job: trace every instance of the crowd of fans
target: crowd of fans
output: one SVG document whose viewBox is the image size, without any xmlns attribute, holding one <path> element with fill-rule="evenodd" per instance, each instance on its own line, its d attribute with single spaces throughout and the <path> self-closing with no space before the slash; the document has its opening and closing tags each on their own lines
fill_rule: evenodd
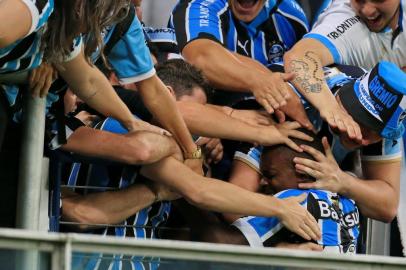
<svg viewBox="0 0 406 270">
<path fill-rule="evenodd" d="M 140 238 L 163 238 L 347 253 L 363 252 L 360 237 L 362 216 L 390 223 L 395 217 L 398 209 L 406 98 L 406 35 L 403 31 L 405 0 L 338 0 L 326 1 L 313 9 L 320 10 L 314 18 L 308 18 L 296 0 L 180 0 L 169 14 L 155 14 L 169 17 L 168 28 L 155 29 L 142 24 L 141 0 L 2 0 L 0 4 L 0 143 L 19 132 L 21 119 L 25 116 L 22 102 L 24 94 L 47 99 L 45 153 L 54 161 L 63 161 L 62 184 L 56 213 L 59 231 L 77 231 Z M 117 264 L 118 260 L 105 259 L 101 256 L 75 256 L 75 265 L 90 267 Z M 125 262 L 134 266 L 142 263 L 135 259 Z M 160 266 L 156 261 L 150 261 L 151 270 Z"/>
</svg>

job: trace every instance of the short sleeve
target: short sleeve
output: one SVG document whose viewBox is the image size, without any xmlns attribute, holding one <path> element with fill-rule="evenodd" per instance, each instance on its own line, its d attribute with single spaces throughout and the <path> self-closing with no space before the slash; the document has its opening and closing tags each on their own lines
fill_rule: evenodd
<svg viewBox="0 0 406 270">
<path fill-rule="evenodd" d="M 128 30 L 118 42 L 113 47 L 107 57 L 110 64 L 113 68 L 116 74 L 119 79 L 120 83 L 125 84 L 133 83 L 147 79 L 155 75 L 155 71 L 149 49 L 146 44 L 144 35 L 141 24 L 137 17 L 135 16 Z"/>
<path fill-rule="evenodd" d="M 182 1 L 175 7 L 171 17 L 171 24 L 175 29 L 178 44 L 180 51 L 190 42 L 196 39 L 203 38 L 212 40 L 224 44 L 220 17 L 228 11 L 228 4 L 226 0 L 210 1 Z"/>
<path fill-rule="evenodd" d="M 83 37 L 81 36 L 77 37 L 73 40 L 71 51 L 69 55 L 64 59 L 64 62 L 68 62 L 72 60 L 77 57 L 80 53 L 82 49 L 83 43 Z"/>
<path fill-rule="evenodd" d="M 22 0 L 23 2 L 28 8 L 31 14 L 31 18 L 32 20 L 30 29 L 26 36 L 38 30 L 45 25 L 54 8 L 54 0 L 36 0 L 38 1 L 30 0 Z"/>
<path fill-rule="evenodd" d="M 256 171 L 261 174 L 260 169 L 260 162 L 263 146 L 253 147 L 249 144 L 246 145 L 242 146 L 237 149 L 234 155 L 234 160 L 238 160 L 246 164 L 250 167 Z"/>
<path fill-rule="evenodd" d="M 314 25 L 312 31 L 304 36 L 304 38 L 310 38 L 315 39 L 322 43 L 330 52 L 334 59 L 334 63 L 349 63 L 355 53 L 353 52 L 360 49 L 357 44 L 366 40 L 369 38 L 369 30 L 362 23 L 360 18 L 353 11 L 348 1 L 339 0 L 337 1 L 333 1 L 320 15 Z"/>
<path fill-rule="evenodd" d="M 369 161 L 386 162 L 401 161 L 402 157 L 402 138 L 395 140 L 388 139 L 384 139 L 380 142 L 363 147 L 361 151 L 361 157 L 362 161 Z"/>
</svg>

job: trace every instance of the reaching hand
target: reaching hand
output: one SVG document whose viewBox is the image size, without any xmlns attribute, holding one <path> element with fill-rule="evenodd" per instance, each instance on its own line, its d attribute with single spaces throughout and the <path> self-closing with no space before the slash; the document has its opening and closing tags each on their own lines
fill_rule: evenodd
<svg viewBox="0 0 406 270">
<path fill-rule="evenodd" d="M 298 172 L 307 174 L 315 178 L 317 180 L 315 182 L 307 183 L 299 183 L 299 188 L 312 189 L 325 189 L 330 191 L 339 193 L 343 187 L 342 178 L 343 172 L 339 167 L 333 155 L 330 147 L 326 137 L 323 137 L 322 141 L 325 153 L 325 155 L 319 151 L 309 146 L 301 145 L 302 149 L 306 152 L 313 156 L 316 161 L 311 160 L 297 157 L 293 160 L 296 164 L 295 166 Z"/>
<path fill-rule="evenodd" d="M 333 130 L 335 129 L 339 131 L 339 132 L 343 132 L 347 133 L 350 139 L 354 140 L 359 143 L 362 143 L 362 134 L 359 126 L 345 110 L 338 106 L 333 107 L 327 106 L 320 111 L 321 117 L 326 121 Z"/>
<path fill-rule="evenodd" d="M 150 124 L 144 121 L 136 119 L 134 119 L 128 127 L 127 125 L 127 130 L 128 128 L 129 132 L 143 131 L 147 131 L 155 133 L 162 135 L 168 136 L 172 136 L 170 132 L 164 129 Z"/>
<path fill-rule="evenodd" d="M 289 85 L 288 87 L 288 91 L 291 92 L 291 98 L 288 100 L 286 105 L 282 106 L 279 110 L 281 111 L 292 119 L 296 121 L 301 124 L 301 126 L 309 130 L 313 130 L 313 126 L 312 124 L 308 118 L 302 103 L 299 97 L 296 93 L 294 93 L 292 89 Z"/>
<path fill-rule="evenodd" d="M 290 197 L 282 200 L 284 203 L 282 204 L 283 208 L 280 216 L 278 216 L 284 226 L 291 231 L 297 234 L 306 240 L 312 240 L 312 239 L 316 241 L 320 239 L 321 235 L 320 229 L 314 217 L 303 207 L 299 204 L 307 198 L 307 194 L 303 194 L 295 197 Z"/>
<path fill-rule="evenodd" d="M 287 88 L 288 87 L 285 82 L 293 79 L 294 75 L 291 73 L 281 73 L 275 72 L 270 74 L 265 74 L 261 76 L 258 76 L 257 80 L 254 82 L 254 86 L 250 89 L 254 95 L 256 99 L 265 109 L 270 114 L 280 107 L 286 105 L 286 100 L 291 97 Z"/>
<path fill-rule="evenodd" d="M 31 71 L 29 77 L 29 88 L 33 97 L 40 97 L 42 98 L 46 96 L 50 87 L 51 87 L 52 83 L 57 77 L 57 71 L 50 65 L 44 62 L 42 62 L 42 64 L 38 67 L 32 70 Z"/>
<path fill-rule="evenodd" d="M 223 145 L 221 144 L 221 140 L 217 138 L 214 138 L 200 137 L 196 142 L 197 145 L 202 147 L 203 153 L 204 151 L 204 156 L 208 164 L 212 162 L 217 163 L 223 158 Z"/>
<path fill-rule="evenodd" d="M 259 134 L 259 144 L 262 145 L 267 146 L 279 144 L 285 144 L 289 147 L 296 151 L 300 152 L 304 151 L 296 144 L 288 137 L 292 137 L 308 141 L 312 141 L 313 139 L 312 137 L 304 133 L 297 130 L 295 130 L 301 126 L 298 122 L 288 122 L 290 121 L 280 124 L 272 126 L 260 127 Z"/>
</svg>

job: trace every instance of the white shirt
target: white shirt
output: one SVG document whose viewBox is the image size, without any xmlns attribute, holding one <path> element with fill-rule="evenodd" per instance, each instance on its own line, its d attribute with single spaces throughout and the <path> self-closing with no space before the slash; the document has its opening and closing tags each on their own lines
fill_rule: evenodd
<svg viewBox="0 0 406 270">
<path fill-rule="evenodd" d="M 406 0 L 401 0 L 401 13 L 399 19 L 399 25 L 401 25 L 401 33 L 393 40 L 393 32 L 389 27 L 380 33 L 371 32 L 356 14 L 351 7 L 349 0 L 332 0 L 323 12 L 319 16 L 311 32 L 304 37 L 307 38 L 313 38 L 323 43 L 330 51 L 334 58 L 334 63 L 348 64 L 362 67 L 366 69 L 371 69 L 374 65 L 380 61 L 385 60 L 395 63 L 400 67 L 406 67 L 406 34 L 404 31 L 406 27 L 405 18 L 406 5 L 405 4 Z"/>
</svg>

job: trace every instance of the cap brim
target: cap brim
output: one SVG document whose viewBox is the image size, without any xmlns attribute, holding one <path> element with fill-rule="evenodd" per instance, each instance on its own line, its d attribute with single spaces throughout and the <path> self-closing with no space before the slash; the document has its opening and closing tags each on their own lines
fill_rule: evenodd
<svg viewBox="0 0 406 270">
<path fill-rule="evenodd" d="M 379 120 L 374 117 L 363 107 L 355 93 L 354 88 L 355 81 L 345 85 L 341 87 L 338 93 L 337 93 L 343 106 L 346 110 L 358 124 L 360 124 L 370 129 L 379 133 L 383 130 L 383 124 Z"/>
</svg>

